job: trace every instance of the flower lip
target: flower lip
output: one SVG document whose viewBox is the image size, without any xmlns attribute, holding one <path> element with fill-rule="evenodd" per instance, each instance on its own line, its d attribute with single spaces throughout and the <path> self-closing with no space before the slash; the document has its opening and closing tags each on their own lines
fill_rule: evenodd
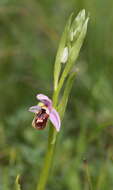
<svg viewBox="0 0 113 190">
<path fill-rule="evenodd" d="M 29 111 L 35 113 L 35 118 L 33 119 L 32 126 L 35 128 L 41 130 L 39 129 L 44 129 L 48 120 L 48 118 L 49 118 L 55 128 L 57 132 L 59 132 L 61 123 L 60 121 L 60 117 L 58 113 L 52 106 L 52 100 L 50 99 L 46 96 L 42 94 L 39 94 L 36 96 L 38 100 L 39 99 L 43 104 L 39 103 L 39 105 L 33 106 L 29 108 Z"/>
<path fill-rule="evenodd" d="M 47 121 L 49 116 L 50 115 L 46 113 L 46 109 L 44 109 L 42 108 L 38 113 L 38 115 L 37 113 L 32 123 L 33 127 L 40 130 L 44 129 L 46 126 Z"/>
</svg>

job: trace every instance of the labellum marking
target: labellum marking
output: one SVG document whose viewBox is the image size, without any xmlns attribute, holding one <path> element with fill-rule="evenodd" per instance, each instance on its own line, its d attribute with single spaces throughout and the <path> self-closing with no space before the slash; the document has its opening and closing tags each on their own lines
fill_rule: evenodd
<svg viewBox="0 0 113 190">
<path fill-rule="evenodd" d="M 41 130 L 45 128 L 46 126 L 47 121 L 49 116 L 48 111 L 48 110 L 42 108 L 36 115 L 33 121 L 33 127 L 39 130 Z"/>
</svg>

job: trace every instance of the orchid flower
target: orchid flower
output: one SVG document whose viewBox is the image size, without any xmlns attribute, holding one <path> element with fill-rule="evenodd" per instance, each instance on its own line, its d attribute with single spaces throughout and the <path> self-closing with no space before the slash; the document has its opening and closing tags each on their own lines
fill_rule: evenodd
<svg viewBox="0 0 113 190">
<path fill-rule="evenodd" d="M 52 104 L 52 100 L 50 99 L 46 96 L 42 94 L 39 94 L 36 96 L 39 101 L 40 99 L 40 103 L 38 105 L 30 107 L 29 110 L 31 112 L 35 113 L 35 116 L 33 120 L 32 125 L 33 127 L 39 130 L 44 129 L 46 126 L 46 124 L 48 120 L 49 118 L 50 120 L 55 128 L 56 128 L 56 131 L 59 132 L 61 124 L 60 117 L 57 111 L 53 108 Z"/>
</svg>

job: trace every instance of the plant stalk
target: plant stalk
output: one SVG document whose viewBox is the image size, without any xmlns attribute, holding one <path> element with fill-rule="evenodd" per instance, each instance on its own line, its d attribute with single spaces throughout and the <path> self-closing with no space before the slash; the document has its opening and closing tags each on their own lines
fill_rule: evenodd
<svg viewBox="0 0 113 190">
<path fill-rule="evenodd" d="M 50 125 L 49 131 L 48 142 L 48 146 L 45 158 L 44 164 L 42 169 L 40 175 L 37 187 L 37 190 L 45 190 L 49 175 L 50 175 L 50 170 L 52 166 L 52 164 L 54 153 L 56 142 L 57 133 L 53 126 L 52 125 L 51 123 Z M 57 101 L 58 100 L 54 99 L 53 104 L 54 106 L 54 102 L 57 103 Z"/>
</svg>

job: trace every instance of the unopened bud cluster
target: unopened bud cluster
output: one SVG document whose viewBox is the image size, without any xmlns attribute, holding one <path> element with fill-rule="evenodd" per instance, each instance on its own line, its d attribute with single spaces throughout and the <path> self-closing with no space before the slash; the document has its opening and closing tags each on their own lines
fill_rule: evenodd
<svg viewBox="0 0 113 190">
<path fill-rule="evenodd" d="M 83 9 L 72 22 L 70 25 L 65 41 L 64 48 L 62 51 L 61 58 L 61 63 L 65 63 L 67 62 L 69 57 L 69 53 L 74 44 L 79 36 L 81 32 L 84 25 L 85 23 L 87 26 L 88 18 L 86 20 L 85 15 L 85 10 Z"/>
</svg>

